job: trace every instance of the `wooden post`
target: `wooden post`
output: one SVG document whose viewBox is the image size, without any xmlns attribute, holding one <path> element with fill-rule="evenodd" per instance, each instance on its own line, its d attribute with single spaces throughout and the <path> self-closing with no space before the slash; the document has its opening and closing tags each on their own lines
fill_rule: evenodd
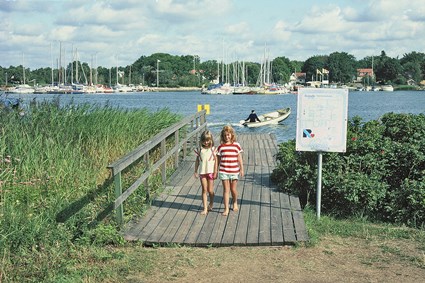
<svg viewBox="0 0 425 283">
<path fill-rule="evenodd" d="M 146 191 L 146 198 L 149 202 L 151 197 L 150 194 L 149 179 L 148 177 L 144 182 L 144 184 Z M 150 171 L 150 157 L 149 150 L 144 156 L 144 160 L 146 168 L 146 171 Z"/>
<path fill-rule="evenodd" d="M 122 172 L 118 172 L 115 176 L 114 178 L 115 190 L 115 197 L 116 199 L 121 196 L 122 192 L 121 173 Z M 121 203 L 119 206 L 115 208 L 117 223 L 121 226 L 123 222 L 123 206 Z"/>
<path fill-rule="evenodd" d="M 166 160 L 161 166 L 161 170 L 162 182 L 164 185 L 166 182 Z M 165 139 L 161 141 L 161 150 L 160 148 L 161 153 L 160 154 L 161 158 L 165 156 L 166 154 L 166 139 Z"/>
<path fill-rule="evenodd" d="M 183 143 L 183 158 L 182 156 L 183 160 L 186 156 L 187 154 L 187 142 L 188 144 L 187 135 L 187 131 L 184 131 L 184 135 L 183 139 L 186 141 Z"/>
<path fill-rule="evenodd" d="M 318 167 L 317 182 L 316 201 L 316 212 L 317 220 L 320 220 L 321 208 L 321 197 L 322 181 L 321 183 L 322 177 L 322 152 L 318 152 Z"/>
<path fill-rule="evenodd" d="M 190 146 L 190 148 L 188 149 L 192 150 L 192 148 L 197 146 L 198 136 L 197 134 L 193 136 L 192 139 Z M 193 119 L 195 120 L 192 120 L 191 124 L 192 128 L 191 131 L 192 131 L 197 128 L 197 118 Z"/>
<path fill-rule="evenodd" d="M 179 150 L 178 148 L 175 154 L 175 158 L 174 163 L 175 168 L 177 168 L 179 163 Z M 179 143 L 179 130 L 177 130 L 174 135 L 175 137 L 175 147 L 177 147 Z"/>
</svg>

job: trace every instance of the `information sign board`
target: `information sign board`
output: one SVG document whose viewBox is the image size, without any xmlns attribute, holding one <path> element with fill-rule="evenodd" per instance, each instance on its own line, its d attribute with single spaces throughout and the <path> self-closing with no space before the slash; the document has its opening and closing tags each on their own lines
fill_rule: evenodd
<svg viewBox="0 0 425 283">
<path fill-rule="evenodd" d="M 332 152 L 346 152 L 348 99 L 348 89 L 314 88 L 302 88 L 298 90 L 297 113 L 296 151 L 303 151 Z"/>
</svg>

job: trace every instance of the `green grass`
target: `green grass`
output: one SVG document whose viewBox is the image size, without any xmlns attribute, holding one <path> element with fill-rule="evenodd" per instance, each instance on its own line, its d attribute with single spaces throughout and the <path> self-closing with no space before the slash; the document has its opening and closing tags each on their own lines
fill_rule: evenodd
<svg viewBox="0 0 425 283">
<path fill-rule="evenodd" d="M 128 243 L 124 241 L 110 213 L 104 213 L 113 198 L 113 189 L 108 181 L 111 175 L 106 166 L 134 148 L 162 129 L 178 121 L 180 117 L 165 109 L 153 113 L 146 110 L 126 111 L 104 106 L 78 106 L 71 104 L 60 108 L 58 101 L 52 103 L 43 102 L 29 107 L 24 116 L 11 112 L 0 115 L 0 282 L 123 282 L 128 275 L 141 274 L 147 275 L 166 267 L 158 266 L 158 249 L 146 248 L 139 243 Z M 425 234 L 424 230 L 371 222 L 363 217 L 339 219 L 324 214 L 318 222 L 313 210 L 308 207 L 303 212 L 311 240 L 305 248 L 315 248 L 324 237 L 338 237 L 360 239 L 378 244 L 383 254 L 389 254 L 406 263 L 425 268 L 424 259 L 406 252 L 390 242 L 407 243 L 416 246 L 419 251 L 425 253 Z M 129 200 L 125 211 L 131 214 L 142 213 L 147 204 L 142 204 L 145 199 L 142 191 Z M 365 264 L 388 259 L 372 255 L 364 258 Z M 184 258 L 175 264 L 191 265 L 191 258 Z M 160 178 L 153 178 L 152 183 L 160 183 Z M 168 249 L 180 249 L 180 246 L 171 245 Z"/>
<path fill-rule="evenodd" d="M 320 240 L 320 236 L 329 235 L 344 237 L 349 237 L 365 239 L 376 239 L 411 240 L 420 243 L 421 249 L 425 250 L 425 231 L 421 229 L 416 229 L 404 226 L 398 226 L 394 224 L 382 223 L 374 223 L 363 217 L 355 217 L 344 219 L 340 219 L 327 215 L 321 215 L 320 220 L 318 220 L 315 211 L 309 207 L 304 208 L 304 215 L 306 224 L 309 230 L 309 234 L 311 238 L 310 244 L 314 245 L 318 241 Z"/>
<path fill-rule="evenodd" d="M 318 245 L 323 237 L 335 237 L 361 240 L 367 245 L 372 244 L 380 248 L 382 255 L 376 254 L 367 255 L 368 260 L 379 261 L 384 262 L 388 260 L 384 255 L 389 254 L 393 256 L 397 261 L 402 262 L 425 269 L 425 230 L 402 226 L 398 226 L 394 224 L 372 222 L 363 217 L 354 217 L 346 219 L 340 219 L 327 215 L 322 215 L 318 221 L 315 211 L 309 207 L 304 208 L 304 216 L 310 239 L 306 246 L 311 247 Z M 414 248 L 417 252 L 412 255 L 408 249 L 404 249 L 399 246 L 406 245 Z"/>
<path fill-rule="evenodd" d="M 3 110 L 0 116 L 0 252 L 0 281 L 21 282 L 55 281 L 57 276 L 69 274 L 73 262 L 85 264 L 91 259 L 86 256 L 90 253 L 99 254 L 97 250 L 92 251 L 88 246 L 101 247 L 105 245 L 123 245 L 123 240 L 116 228 L 110 206 L 114 196 L 110 172 L 107 166 L 165 128 L 182 119 L 179 115 L 171 113 L 168 109 L 151 112 L 146 109 L 132 111 L 97 105 L 76 105 L 72 103 L 61 106 L 58 99 L 52 102 L 45 101 L 33 103 L 24 110 L 24 114 Z M 127 206 L 128 213 L 142 213 L 148 204 L 144 202 L 146 193 L 143 188 L 129 198 Z M 153 178 L 151 191 L 160 190 L 162 185 Z M 125 174 L 135 174 L 131 170 Z"/>
</svg>

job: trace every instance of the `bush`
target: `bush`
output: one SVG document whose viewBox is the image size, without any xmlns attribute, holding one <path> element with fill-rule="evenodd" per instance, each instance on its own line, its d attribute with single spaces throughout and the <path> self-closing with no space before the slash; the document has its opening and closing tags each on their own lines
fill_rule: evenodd
<svg viewBox="0 0 425 283">
<path fill-rule="evenodd" d="M 347 153 L 324 153 L 322 167 L 322 208 L 324 212 L 331 212 L 341 216 L 348 216 L 356 214 L 361 214 L 373 219 L 404 223 L 413 226 L 423 226 L 425 219 L 425 182 L 423 177 L 425 173 L 425 115 L 400 114 L 388 113 L 379 119 L 363 123 L 360 117 L 353 117 L 348 121 L 347 144 Z M 295 140 L 279 144 L 278 165 L 272 174 L 272 180 L 284 191 L 298 195 L 303 205 L 309 203 L 314 205 L 316 201 L 317 171 L 317 154 L 313 152 L 295 152 Z"/>
</svg>

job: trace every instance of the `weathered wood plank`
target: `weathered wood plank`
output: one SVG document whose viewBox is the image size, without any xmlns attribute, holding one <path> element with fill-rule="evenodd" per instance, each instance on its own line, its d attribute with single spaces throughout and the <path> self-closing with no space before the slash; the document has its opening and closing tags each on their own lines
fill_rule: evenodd
<svg viewBox="0 0 425 283">
<path fill-rule="evenodd" d="M 214 185 L 214 191 L 215 193 L 213 210 L 209 212 L 206 216 L 202 215 L 198 215 L 197 217 L 204 217 L 206 218 L 204 224 L 204 225 L 200 231 L 198 237 L 196 241 L 196 245 L 201 246 L 205 246 L 210 244 L 210 238 L 214 231 L 214 227 L 219 216 L 221 218 L 220 212 L 217 208 L 217 200 L 220 198 L 217 195 L 218 188 L 220 183 L 220 180 L 215 180 Z M 222 202 L 221 200 L 220 203 Z"/>
<path fill-rule="evenodd" d="M 238 180 L 237 189 L 238 196 L 237 197 L 237 201 L 239 210 L 238 211 L 234 211 L 233 209 L 233 205 L 232 205 L 234 201 L 230 192 L 230 197 L 229 204 L 231 209 L 228 216 L 227 215 L 226 224 L 226 228 L 223 234 L 223 237 L 221 243 L 223 245 L 234 245 L 235 243 L 235 237 L 238 220 L 240 216 L 241 212 L 241 206 L 243 202 L 241 198 L 242 195 L 243 197 L 245 185 L 246 176 Z M 242 243 L 237 243 L 240 244 Z"/>
<path fill-rule="evenodd" d="M 245 175 L 243 184 L 243 188 L 241 196 L 240 207 L 239 205 L 240 212 L 235 234 L 234 242 L 242 245 L 246 245 L 247 230 L 248 226 L 249 218 L 249 213 L 251 204 L 250 202 L 253 186 L 253 176 L 251 173 L 253 170 L 254 166 L 247 165 L 245 168 Z"/>
<path fill-rule="evenodd" d="M 145 238 L 147 243 L 155 242 L 162 243 L 160 240 L 165 231 L 173 219 L 176 212 L 182 204 L 178 201 L 180 196 L 174 192 L 169 195 L 169 196 L 166 200 L 162 205 L 162 209 L 157 212 L 155 216 L 159 216 L 156 219 L 156 223 L 150 223 L 150 225 L 155 225 L 155 229 Z M 189 186 L 183 186 L 179 193 L 186 196 L 190 188 Z"/>
<path fill-rule="evenodd" d="M 293 207 L 293 217 L 296 234 L 296 237 L 298 241 L 307 241 L 308 239 L 307 230 L 305 224 L 305 223 L 301 209 L 301 204 L 300 206 L 299 198 L 294 196 L 290 196 L 291 207 Z"/>
<path fill-rule="evenodd" d="M 150 222 L 156 213 L 162 206 L 168 197 L 168 194 L 162 194 L 152 201 L 151 207 L 148 211 L 143 218 L 136 220 L 138 221 L 133 221 L 126 226 L 125 230 L 125 238 L 128 240 L 135 240 L 141 237 L 140 233 Z M 175 181 L 174 185 L 167 186 L 165 191 L 174 190 L 178 193 L 182 189 L 183 185 L 187 183 L 188 179 L 182 176 L 186 176 L 186 172 L 189 170 L 188 166 L 181 166 L 176 172 L 178 171 L 177 175 L 182 177 L 172 179 Z"/>
<path fill-rule="evenodd" d="M 174 243 L 197 246 L 254 245 L 276 245 L 293 244 L 299 241 L 308 241 L 308 236 L 298 198 L 278 191 L 270 181 L 270 176 L 276 165 L 277 144 L 271 134 L 244 134 L 237 137 L 244 150 L 242 155 L 245 169 L 245 176 L 238 181 L 238 197 L 239 211 L 235 212 L 231 210 L 228 216 L 222 216 L 223 208 L 223 188 L 220 180 L 215 180 L 215 198 L 213 211 L 209 212 L 206 216 L 200 214 L 202 209 L 201 188 L 199 180 L 193 177 L 194 165 L 194 156 L 190 155 L 179 167 L 168 186 L 169 192 L 162 195 L 153 202 L 153 206 L 142 219 L 128 223 L 125 236 L 129 240 L 140 240 L 147 244 L 159 244 Z"/>
<path fill-rule="evenodd" d="M 284 241 L 287 243 L 294 243 L 296 242 L 296 238 L 294 228 L 295 227 L 293 221 L 292 216 L 292 212 L 290 206 L 289 195 L 287 194 L 280 194 L 281 209 L 283 229 Z"/>
<path fill-rule="evenodd" d="M 261 202 L 259 230 L 259 245 L 270 245 L 272 241 L 271 238 L 270 223 L 271 215 L 270 208 L 271 204 L 270 197 L 270 189 L 268 185 L 269 174 L 268 171 L 268 167 L 261 167 Z"/>
<path fill-rule="evenodd" d="M 280 192 L 277 192 L 275 189 L 271 189 L 271 215 L 270 219 L 271 239 L 271 244 L 274 245 L 283 245 L 284 243 L 283 231 L 282 224 L 282 217 L 280 203 Z"/>
<path fill-rule="evenodd" d="M 178 230 L 185 217 L 193 203 L 196 197 L 196 193 L 202 191 L 198 188 L 200 187 L 198 182 L 194 181 L 191 186 L 185 186 L 185 189 L 181 191 L 182 193 L 176 198 L 175 203 L 177 203 L 175 212 L 173 209 L 169 209 L 168 213 L 163 217 L 163 222 L 165 222 L 168 216 L 170 222 L 167 228 L 160 237 L 159 242 L 162 243 L 167 243 L 171 242 Z M 193 171 L 188 170 L 189 175 L 190 174 L 191 178 L 195 179 L 193 175 Z M 186 188 L 188 188 L 186 194 L 183 193 L 186 192 Z M 180 207 L 178 204 L 180 201 Z"/>
<path fill-rule="evenodd" d="M 259 226 L 260 220 L 261 198 L 261 174 L 259 166 L 255 166 L 253 173 L 252 171 L 253 179 L 253 187 L 251 197 L 251 201 L 249 221 L 248 225 L 247 240 L 247 245 L 258 245 Z"/>
</svg>

